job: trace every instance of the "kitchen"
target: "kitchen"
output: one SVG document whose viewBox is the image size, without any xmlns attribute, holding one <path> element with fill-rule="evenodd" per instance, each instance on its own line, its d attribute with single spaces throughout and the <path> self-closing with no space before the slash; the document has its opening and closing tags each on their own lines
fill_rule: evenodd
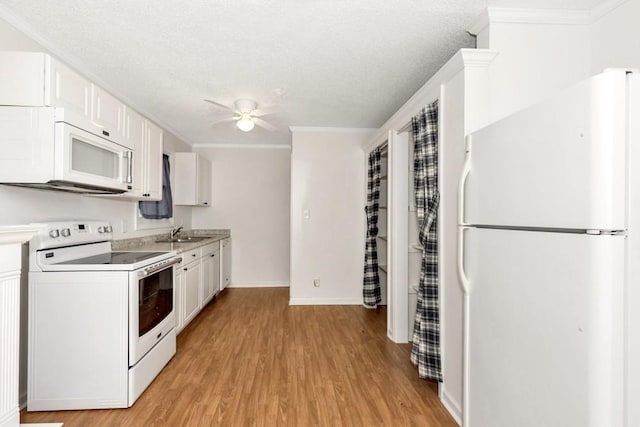
<svg viewBox="0 0 640 427">
<path fill-rule="evenodd" d="M 232 148 L 224 144 L 212 147 L 191 146 L 168 131 L 164 134 L 165 153 L 197 151 L 212 161 L 214 206 L 210 207 L 175 207 L 174 226 L 182 225 L 186 230 L 199 228 L 230 229 L 234 240 L 234 252 L 233 281 L 239 285 L 260 286 L 290 285 L 291 296 L 299 303 L 330 303 L 359 304 L 364 220 L 360 216 L 364 200 L 364 153 L 392 128 L 399 129 L 406 121 L 405 116 L 414 112 L 400 111 L 376 131 L 338 131 L 334 129 L 293 129 L 293 160 L 287 148 L 276 146 Z M 638 60 L 632 43 L 633 37 L 624 37 L 624 30 L 629 31 L 628 21 L 637 9 L 637 1 L 618 3 L 599 15 L 611 18 L 609 23 L 602 19 L 595 24 L 546 24 L 539 20 L 519 26 L 500 21 L 504 16 L 491 16 L 493 29 L 489 39 L 477 41 L 479 46 L 483 43 L 500 52 L 490 66 L 491 102 L 487 118 L 476 119 L 484 113 L 474 110 L 468 113 L 462 135 L 598 71 L 603 67 L 638 67 Z M 3 186 L 1 197 L 19 208 L 3 212 L 3 225 L 24 224 L 46 220 L 86 218 L 109 219 L 117 239 L 155 234 L 138 228 L 133 203 Z M 328 187 L 335 185 L 335 181 L 327 182 L 320 180 L 307 187 L 298 184 L 305 172 L 295 168 L 290 172 L 290 162 L 305 161 L 312 157 L 321 165 L 352 165 L 352 171 L 336 171 L 335 180 L 344 183 L 349 213 L 333 212 L 327 217 L 321 204 L 310 208 L 309 228 L 291 231 L 292 243 L 297 237 L 302 244 L 294 254 L 304 259 L 289 268 L 289 209 L 295 202 L 296 211 L 305 192 L 310 191 L 319 198 L 336 197 Z M 455 305 L 446 310 L 453 318 L 449 331 L 452 342 L 445 342 L 445 352 L 453 361 L 443 387 L 454 409 L 461 400 L 461 388 L 454 369 L 456 362 Z M 346 268 L 340 270 L 341 278 L 335 278 L 329 269 L 314 273 L 308 258 L 326 262 L 327 258 Z M 3 41 L 13 40 L 12 49 L 38 50 L 36 43 L 8 28 L 4 34 L 13 32 L 13 39 L 4 36 Z M 343 240 L 329 241 L 313 233 L 329 228 L 343 234 Z M 327 152 L 312 147 L 311 138 L 325 139 Z M 322 278 L 320 289 L 306 288 L 314 274 Z M 329 242 L 336 245 L 338 254 L 319 253 Z M 257 222 L 251 208 L 254 203 L 265 209 Z M 249 180 L 248 174 L 263 176 L 258 188 L 251 187 L 257 182 Z M 532 68 L 528 52 L 536 51 L 538 56 Z M 415 98 L 405 109 L 410 110 L 423 100 Z M 235 193 L 247 192 L 252 196 L 240 199 Z M 296 144 L 309 151 L 296 153 Z M 435 90 L 436 84 L 431 84 L 424 93 Z M 464 155 L 461 150 L 457 155 L 461 164 Z M 575 18 L 566 14 L 564 23 Z M 74 218 L 66 206 L 73 206 Z M 549 30 L 549 39 L 540 34 Z M 312 171 L 320 179 L 322 171 Z M 341 198 L 337 202 L 344 206 L 345 201 Z M 279 200 L 274 207 L 270 200 Z M 454 294 L 447 302 L 458 298 Z M 289 189 L 289 181 L 296 184 Z M 246 243 L 255 239 L 255 245 Z"/>
</svg>

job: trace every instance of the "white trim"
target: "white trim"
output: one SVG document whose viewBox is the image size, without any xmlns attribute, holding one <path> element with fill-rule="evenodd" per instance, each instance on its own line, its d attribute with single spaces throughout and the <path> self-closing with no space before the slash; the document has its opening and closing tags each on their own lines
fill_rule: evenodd
<svg viewBox="0 0 640 427">
<path fill-rule="evenodd" d="M 38 232 L 39 228 L 34 225 L 21 225 L 17 226 L 0 226 L 0 244 L 6 244 L 23 243 L 28 241 Z"/>
<path fill-rule="evenodd" d="M 374 132 L 378 130 L 378 128 L 353 128 L 347 127 L 343 128 L 339 127 L 316 127 L 294 126 L 290 126 L 289 129 L 293 132 L 297 132 L 299 133 L 304 132 L 308 132 L 341 133 L 369 133 Z"/>
<path fill-rule="evenodd" d="M 542 9 L 527 9 L 511 8 L 489 7 L 482 12 L 469 28 L 471 34 L 476 35 L 483 31 L 490 23 L 511 23 L 534 24 L 577 25 L 590 25 L 630 0 L 609 0 L 599 4 L 591 10 L 564 10 Z"/>
<path fill-rule="evenodd" d="M 470 33 L 476 35 L 486 28 L 489 24 L 500 23 L 543 24 L 562 25 L 588 25 L 591 21 L 590 10 L 570 10 L 536 9 L 506 8 L 495 7 L 488 7 L 473 23 L 469 29 Z"/>
<path fill-rule="evenodd" d="M 375 147 L 384 141 L 388 137 L 387 133 L 389 129 L 402 129 L 419 111 L 423 106 L 437 99 L 440 95 L 440 86 L 452 78 L 467 67 L 478 68 L 483 68 L 488 66 L 498 54 L 497 51 L 485 49 L 460 49 L 457 53 L 430 78 L 397 112 L 393 114 L 363 146 L 365 153 L 369 152 Z"/>
<path fill-rule="evenodd" d="M 279 144 L 242 144 L 220 143 L 221 144 L 215 143 L 217 144 L 193 144 L 192 147 L 195 148 L 213 148 L 236 149 L 284 149 L 291 150 L 291 145 Z"/>
<path fill-rule="evenodd" d="M 461 408 L 459 403 L 452 399 L 449 393 L 445 389 L 444 385 L 440 383 L 439 390 L 439 395 L 441 402 L 454 419 L 458 425 L 462 425 L 462 413 Z"/>
<path fill-rule="evenodd" d="M 610 0 L 605 2 L 601 3 L 591 10 L 589 14 L 590 22 L 591 24 L 597 21 L 617 8 L 629 0 Z"/>
<path fill-rule="evenodd" d="M 290 298 L 289 305 L 362 305 L 362 298 Z"/>
<path fill-rule="evenodd" d="M 64 423 L 34 423 L 22 424 L 22 423 L 18 426 L 23 427 L 21 426 L 28 427 L 63 427 Z"/>
<path fill-rule="evenodd" d="M 289 287 L 289 283 L 287 283 L 280 281 L 263 281 L 259 282 L 246 282 L 241 284 L 237 284 L 233 283 L 225 288 L 258 288 L 281 287 Z"/>
<path fill-rule="evenodd" d="M 83 61 L 63 50 L 43 37 L 29 24 L 9 11 L 5 6 L 0 5 L 0 18 L 4 20 L 16 29 L 39 44 L 53 55 L 76 71 L 114 96 L 141 114 L 171 133 L 187 145 L 191 145 L 185 137 L 163 121 L 139 106 L 129 98 L 116 90 L 109 84 L 89 70 L 85 65 Z"/>
</svg>

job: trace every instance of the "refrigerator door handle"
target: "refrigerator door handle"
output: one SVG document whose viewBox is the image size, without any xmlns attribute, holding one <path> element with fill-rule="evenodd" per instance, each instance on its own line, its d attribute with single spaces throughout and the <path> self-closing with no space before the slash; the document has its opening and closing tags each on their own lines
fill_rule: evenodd
<svg viewBox="0 0 640 427">
<path fill-rule="evenodd" d="M 458 274 L 460 279 L 461 286 L 466 296 L 469 294 L 470 287 L 470 283 L 464 269 L 464 231 L 470 228 L 466 226 L 458 226 L 457 261 Z"/>
<path fill-rule="evenodd" d="M 460 178 L 459 182 L 458 191 L 458 226 L 466 225 L 464 221 L 465 205 L 465 186 L 467 178 L 470 172 L 471 162 L 470 156 L 471 144 L 471 136 L 467 136 L 465 146 L 465 159 Z"/>
</svg>

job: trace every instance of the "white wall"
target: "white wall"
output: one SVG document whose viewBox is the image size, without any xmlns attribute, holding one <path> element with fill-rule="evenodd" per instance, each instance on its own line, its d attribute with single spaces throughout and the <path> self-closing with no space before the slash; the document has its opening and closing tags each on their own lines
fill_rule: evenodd
<svg viewBox="0 0 640 427">
<path fill-rule="evenodd" d="M 0 19 L 0 50 L 25 51 L 43 51 L 47 52 L 49 51 L 36 42 L 17 30 L 2 19 Z"/>
<path fill-rule="evenodd" d="M 212 207 L 193 207 L 193 228 L 230 228 L 232 235 L 232 287 L 285 285 L 289 285 L 289 229 L 290 193 L 290 163 L 291 153 L 289 147 L 279 148 L 233 148 L 225 147 L 207 148 L 199 147 L 194 150 L 212 161 Z"/>
<path fill-rule="evenodd" d="M 291 185 L 291 279 L 290 304 L 361 304 L 365 238 L 365 195 L 363 191 L 366 174 L 362 144 L 372 136 L 370 130 L 342 129 L 292 128 Z M 320 279 L 320 287 L 314 287 L 313 279 Z M 303 211 L 309 211 L 309 219 L 303 219 Z"/>
<path fill-rule="evenodd" d="M 495 121 L 541 100 L 557 91 L 589 76 L 589 33 L 587 25 L 564 25 L 533 22 L 529 23 L 500 23 L 491 24 L 488 48 L 500 52 L 490 66 L 490 88 L 489 121 Z"/>
<path fill-rule="evenodd" d="M 604 68 L 633 68 L 640 69 L 640 37 L 638 33 L 638 22 L 640 18 L 640 0 L 610 2 L 612 8 L 604 15 L 599 17 L 591 26 L 590 31 L 591 53 L 591 74 L 600 73 Z"/>
</svg>

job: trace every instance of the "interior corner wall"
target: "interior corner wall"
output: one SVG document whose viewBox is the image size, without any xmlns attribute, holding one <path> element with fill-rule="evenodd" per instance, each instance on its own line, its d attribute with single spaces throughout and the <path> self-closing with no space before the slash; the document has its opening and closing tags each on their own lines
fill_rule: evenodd
<svg viewBox="0 0 640 427">
<path fill-rule="evenodd" d="M 38 52 L 47 51 L 44 47 L 21 32 L 12 26 L 4 20 L 0 18 L 0 50 L 19 51 L 36 51 Z"/>
<path fill-rule="evenodd" d="M 640 16 L 640 0 L 626 0 L 591 24 L 590 29 L 591 59 L 590 69 L 592 74 L 600 73 L 606 68 L 634 68 L 640 70 L 640 38 L 638 34 L 638 20 Z"/>
<path fill-rule="evenodd" d="M 561 89 L 569 86 L 589 76 L 590 65 L 589 25 L 573 25 L 530 23 L 491 23 L 489 31 L 489 48 L 498 51 L 498 55 L 490 65 L 490 93 L 489 121 L 493 122 L 535 103 Z"/>
<path fill-rule="evenodd" d="M 210 207 L 194 207 L 192 213 L 192 225 L 194 229 L 205 228 L 227 228 L 231 230 L 232 244 L 232 287 L 288 286 L 289 282 L 289 268 L 290 161 L 291 153 L 289 148 L 198 147 L 194 150 L 211 161 L 212 171 L 212 203 Z"/>
<path fill-rule="evenodd" d="M 369 131 L 351 130 L 293 129 L 291 171 L 291 277 L 290 304 L 361 304 L 365 238 L 365 187 L 366 173 L 363 146 L 373 134 Z M 314 279 L 319 279 L 319 287 L 314 286 Z"/>
</svg>

